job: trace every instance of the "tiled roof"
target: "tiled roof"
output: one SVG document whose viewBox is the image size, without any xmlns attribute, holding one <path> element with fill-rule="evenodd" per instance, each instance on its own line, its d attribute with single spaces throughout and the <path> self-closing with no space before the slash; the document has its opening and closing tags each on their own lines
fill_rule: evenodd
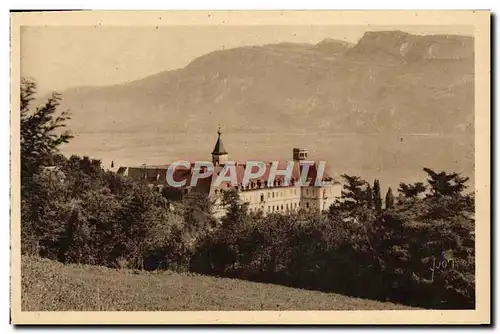
<svg viewBox="0 0 500 334">
<path fill-rule="evenodd" d="M 209 178 L 199 178 L 194 188 L 205 192 L 209 192 L 211 188 L 227 188 L 231 187 L 231 181 L 223 181 L 217 187 L 212 186 L 222 171 L 227 170 L 225 176 L 229 176 L 233 169 L 224 169 L 224 166 L 216 165 L 214 168 L 214 172 Z M 189 167 L 181 166 L 176 166 L 173 177 L 174 181 L 179 182 L 186 180 L 186 187 L 190 187 L 194 163 Z M 272 163 L 268 162 L 263 164 L 265 165 L 265 171 L 262 176 L 249 179 L 250 184 L 260 185 L 264 187 L 268 181 Z M 242 163 L 229 162 L 225 164 L 235 164 L 236 180 L 238 185 L 242 185 L 246 167 L 246 162 Z M 303 167 L 299 161 L 294 161 L 293 165 L 291 181 L 295 182 L 299 181 Z M 144 166 L 141 167 L 149 171 L 156 170 L 160 173 L 161 179 L 165 180 L 166 175 L 166 171 L 170 165 L 157 165 L 155 166 Z M 318 172 L 316 164 L 311 164 L 308 171 L 307 180 L 309 180 L 311 186 L 315 183 Z M 286 170 L 287 162 L 281 160 L 277 165 L 277 172 Z M 276 175 L 275 180 L 276 184 L 268 186 L 275 186 L 280 185 L 284 180 L 284 175 Z M 325 170 L 323 174 L 323 179 L 330 178 Z M 257 172 L 259 168 L 256 166 L 252 166 L 252 172 Z"/>
<path fill-rule="evenodd" d="M 225 176 L 229 176 L 233 169 L 224 169 L 224 166 L 217 165 L 214 169 L 214 172 L 211 177 L 207 178 L 199 179 L 195 187 L 198 188 L 200 187 L 207 191 L 211 188 L 215 181 L 222 171 L 226 170 Z M 249 179 L 249 183 L 253 183 L 257 185 L 265 186 L 268 181 L 271 168 L 271 163 L 265 163 L 265 171 L 263 175 L 259 177 L 254 177 Z M 192 171 L 183 167 L 177 167 L 173 176 L 175 181 L 187 180 L 188 185 L 191 181 Z M 236 174 L 236 180 L 238 185 L 242 185 L 246 167 L 245 163 L 241 164 L 236 164 L 235 168 Z M 295 161 L 293 167 L 291 181 L 296 182 L 300 179 L 303 166 L 300 165 L 298 161 Z M 316 181 L 316 177 L 318 173 L 316 165 L 310 165 L 307 178 L 312 186 Z M 268 185 L 271 186 L 275 186 L 282 183 L 285 179 L 284 175 L 276 175 L 275 179 L 276 183 L 275 185 Z M 228 188 L 232 186 L 230 181 L 223 181 L 218 186 L 212 188 Z M 279 162 L 277 166 L 277 172 L 286 170 L 286 162 Z M 258 172 L 258 167 L 253 165 L 252 172 Z M 323 179 L 329 178 L 325 170 L 323 174 Z"/>
</svg>

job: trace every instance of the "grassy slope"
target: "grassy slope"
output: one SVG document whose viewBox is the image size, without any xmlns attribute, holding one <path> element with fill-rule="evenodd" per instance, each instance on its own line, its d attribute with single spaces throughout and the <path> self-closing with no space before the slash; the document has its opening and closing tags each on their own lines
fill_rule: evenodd
<svg viewBox="0 0 500 334">
<path fill-rule="evenodd" d="M 135 273 L 131 271 L 117 270 L 101 267 L 77 265 L 67 265 L 44 259 L 22 257 L 22 311 L 121 311 L 224 310 L 327 310 L 410 309 L 404 306 L 354 298 L 332 293 L 324 293 L 290 288 L 277 285 L 256 283 L 239 280 L 169 272 L 145 272 Z"/>
</svg>

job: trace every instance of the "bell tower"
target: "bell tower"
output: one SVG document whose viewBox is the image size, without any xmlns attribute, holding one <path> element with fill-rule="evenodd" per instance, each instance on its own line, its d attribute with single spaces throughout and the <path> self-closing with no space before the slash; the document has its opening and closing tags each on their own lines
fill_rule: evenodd
<svg viewBox="0 0 500 334">
<path fill-rule="evenodd" d="M 215 146 L 212 152 L 212 162 L 214 166 L 219 165 L 223 165 L 227 162 L 228 158 L 228 153 L 225 149 L 221 139 L 221 134 L 220 125 L 219 128 L 217 132 L 218 134 L 218 138 L 216 142 Z"/>
<path fill-rule="evenodd" d="M 308 156 L 308 150 L 303 148 L 293 148 L 293 160 L 295 161 L 306 160 Z"/>
</svg>

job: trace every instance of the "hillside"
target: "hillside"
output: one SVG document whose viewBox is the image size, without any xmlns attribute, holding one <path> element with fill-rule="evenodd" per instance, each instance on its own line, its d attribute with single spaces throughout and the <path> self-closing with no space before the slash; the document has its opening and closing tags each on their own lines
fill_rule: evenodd
<svg viewBox="0 0 500 334">
<path fill-rule="evenodd" d="M 66 265 L 48 260 L 28 257 L 22 257 L 22 311 L 162 311 L 183 310 L 187 311 L 202 310 L 369 310 L 412 309 L 406 306 L 348 297 L 336 294 L 296 289 L 275 285 L 250 282 L 239 280 L 170 272 L 144 272 L 120 271 L 102 267 L 71 265 Z"/>
<path fill-rule="evenodd" d="M 474 69 L 473 38 L 462 36 L 416 36 L 400 32 L 367 32 L 356 45 L 334 40 L 324 40 L 316 45 L 287 43 L 258 46 L 250 46 L 212 52 L 195 59 L 185 68 L 165 72 L 129 83 L 111 86 L 78 88 L 63 92 L 65 99 L 64 106 L 70 109 L 73 116 L 71 127 L 77 133 L 152 131 L 163 132 L 212 132 L 220 122 L 229 131 L 249 131 L 268 132 L 297 131 L 303 133 L 309 130 L 327 133 L 378 133 L 383 132 L 420 133 L 462 133 L 473 129 L 473 73 Z"/>
</svg>

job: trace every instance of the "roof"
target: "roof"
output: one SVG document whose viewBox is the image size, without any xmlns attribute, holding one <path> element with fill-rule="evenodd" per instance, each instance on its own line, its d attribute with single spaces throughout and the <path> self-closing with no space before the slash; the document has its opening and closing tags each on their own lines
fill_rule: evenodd
<svg viewBox="0 0 500 334">
<path fill-rule="evenodd" d="M 234 169 L 225 168 L 225 166 L 218 165 L 214 166 L 214 173 L 209 177 L 198 179 L 194 187 L 196 189 L 206 193 L 210 192 L 210 189 L 231 188 L 230 181 L 222 181 L 219 186 L 214 186 L 216 178 L 225 170 L 225 176 L 229 176 L 234 170 L 236 175 L 236 181 L 241 188 L 246 168 L 246 163 L 227 162 L 226 165 L 234 164 Z M 185 186 L 180 188 L 194 188 L 190 184 L 195 163 L 191 163 L 190 166 L 176 166 L 172 176 L 175 181 L 179 182 L 186 181 Z M 264 164 L 266 169 L 262 176 L 249 179 L 249 185 L 253 185 L 257 187 L 266 187 L 268 182 L 272 164 L 269 162 Z M 291 183 L 295 183 L 300 180 L 301 174 L 303 167 L 299 161 L 294 161 L 292 170 Z M 306 180 L 308 180 L 310 185 L 314 185 L 318 174 L 317 165 L 311 163 Z M 155 167 L 147 166 L 150 168 L 142 167 L 146 170 L 155 170 L 161 174 L 161 178 L 164 179 L 166 171 L 170 165 L 164 165 Z M 283 182 L 285 178 L 283 175 L 276 175 L 275 180 L 277 182 L 269 187 L 285 186 Z M 277 171 L 285 171 L 287 166 L 287 161 L 280 161 L 277 165 Z M 331 179 L 325 170 L 322 176 L 323 180 Z M 251 172 L 258 172 L 258 166 L 253 166 Z"/>
<path fill-rule="evenodd" d="M 218 138 L 212 153 L 212 155 L 225 155 L 229 153 L 225 150 L 225 149 L 221 139 L 221 133 L 219 128 L 218 134 Z"/>
<path fill-rule="evenodd" d="M 259 177 L 254 177 L 248 180 L 251 183 L 267 183 L 271 170 L 271 163 L 265 163 L 265 171 L 263 175 Z M 244 164 L 238 164 L 235 166 L 236 174 L 236 179 L 238 184 L 242 184 L 245 173 L 246 167 L 246 163 Z M 300 165 L 298 161 L 294 161 L 291 179 L 297 182 L 300 178 L 303 166 Z M 314 182 L 317 174 L 316 165 L 311 165 L 308 172 L 307 178 L 313 182 Z M 216 166 L 212 178 L 214 179 L 218 177 L 220 173 L 224 170 L 224 166 Z M 285 171 L 287 166 L 285 162 L 278 162 L 277 167 L 277 171 Z M 284 175 L 276 175 L 275 180 L 281 183 L 285 178 Z M 225 188 L 230 186 L 230 181 L 223 181 L 219 187 Z M 251 172 L 258 172 L 258 167 L 256 166 L 252 166 Z M 226 173 L 222 176 L 227 176 L 230 174 L 230 170 L 226 168 Z M 324 173 L 324 177 L 327 177 L 326 173 Z"/>
<path fill-rule="evenodd" d="M 211 177 L 199 179 L 196 185 L 197 188 L 201 187 L 205 190 L 212 188 L 228 188 L 232 187 L 229 181 L 223 181 L 217 186 L 213 186 L 215 179 L 225 170 L 225 176 L 229 176 L 232 171 L 222 166 L 218 165 L 214 167 L 214 171 Z M 265 163 L 265 171 L 262 176 L 249 179 L 249 183 L 262 186 L 267 185 L 271 168 L 271 163 Z M 174 172 L 174 180 L 179 180 L 186 179 L 188 184 L 190 183 L 192 170 L 185 169 L 181 167 Z M 294 161 L 291 179 L 292 183 L 298 182 L 300 179 L 303 166 L 301 165 L 299 161 Z M 242 186 L 246 168 L 246 164 L 235 164 L 236 178 L 238 185 Z M 318 174 L 317 165 L 311 163 L 306 180 L 310 181 L 309 185 L 314 185 Z M 276 184 L 269 186 L 284 186 L 283 182 L 285 178 L 284 175 L 276 175 L 275 179 Z M 277 172 L 286 170 L 286 162 L 278 162 L 277 168 Z M 329 175 L 324 171 L 322 179 L 330 179 Z M 251 172 L 258 172 L 258 166 L 253 166 Z"/>
</svg>

